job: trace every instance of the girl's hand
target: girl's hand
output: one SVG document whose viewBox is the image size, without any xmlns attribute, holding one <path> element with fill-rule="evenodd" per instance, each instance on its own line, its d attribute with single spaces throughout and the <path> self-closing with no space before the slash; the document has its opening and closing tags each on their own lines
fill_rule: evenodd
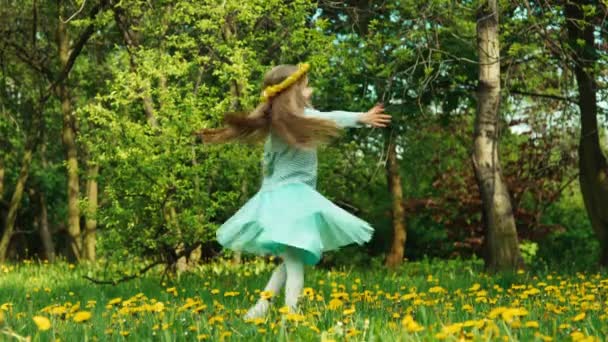
<svg viewBox="0 0 608 342">
<path fill-rule="evenodd" d="M 374 127 L 386 127 L 390 123 L 391 119 L 391 115 L 384 113 L 384 108 L 383 104 L 378 104 L 372 108 L 367 112 L 361 115 L 359 120 L 361 123 L 368 124 Z"/>
</svg>

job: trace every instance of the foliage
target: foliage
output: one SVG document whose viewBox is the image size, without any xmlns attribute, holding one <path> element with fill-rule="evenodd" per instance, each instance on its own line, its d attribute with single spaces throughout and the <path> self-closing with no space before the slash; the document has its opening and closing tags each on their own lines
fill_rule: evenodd
<svg viewBox="0 0 608 342">
<path fill-rule="evenodd" d="M 127 257 L 172 258 L 178 250 L 204 244 L 204 254 L 215 254 L 214 231 L 258 189 L 260 146 L 204 146 L 190 135 L 199 128 L 220 126 L 224 112 L 249 110 L 259 102 L 261 77 L 270 67 L 282 63 L 310 62 L 315 107 L 322 110 L 340 109 L 362 111 L 382 100 L 395 118 L 389 130 L 353 130 L 320 151 L 319 191 L 342 207 L 369 221 L 377 231 L 368 247 L 327 254 L 326 265 L 350 262 L 365 265 L 378 261 L 392 244 L 390 194 L 386 183 L 384 143 L 387 137 L 396 137 L 407 219 L 406 258 L 471 256 L 480 253 L 482 230 L 479 197 L 470 162 L 472 117 L 478 68 L 475 52 L 475 14 L 480 2 L 418 1 L 234 1 L 109 1 L 94 19 L 85 15 L 99 2 L 49 2 L 7 1 L 0 11 L 4 20 L 0 25 L 0 166 L 6 170 L 0 200 L 0 220 L 4 223 L 34 118 L 42 118 L 42 143 L 37 147 L 17 220 L 17 234 L 12 244 L 14 258 L 40 254 L 41 195 L 47 199 L 49 225 L 59 254 L 66 254 L 67 187 L 61 103 L 49 88 L 60 68 L 55 34 L 59 20 L 59 3 L 66 5 L 63 12 L 77 15 L 65 24 L 73 44 L 90 23 L 94 30 L 67 79 L 77 124 L 82 220 L 96 218 L 100 253 L 120 259 Z M 597 249 L 574 181 L 578 122 L 573 77 L 569 68 L 562 7 L 555 3 L 501 2 L 502 134 L 500 151 L 521 239 L 538 243 L 539 249 L 532 262 L 590 263 Z M 99 164 L 100 202 L 96 217 L 86 211 L 86 166 Z M 598 95 L 605 98 L 605 49 L 598 49 Z M 146 111 L 155 116 L 159 127 L 151 127 L 146 118 Z M 605 31 L 597 30 L 599 47 L 606 44 Z M 128 36 L 118 22 L 118 13 L 124 14 Z M 42 108 L 36 106 L 46 94 L 50 96 Z M 601 9 L 586 8 L 588 16 Z M 562 196 L 564 189 L 575 193 Z"/>
</svg>

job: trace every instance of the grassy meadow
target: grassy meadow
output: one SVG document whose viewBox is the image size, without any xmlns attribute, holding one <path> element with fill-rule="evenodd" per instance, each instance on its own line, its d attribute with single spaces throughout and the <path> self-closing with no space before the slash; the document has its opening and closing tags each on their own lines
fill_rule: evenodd
<svg viewBox="0 0 608 342">
<path fill-rule="evenodd" d="M 177 278 L 162 278 L 161 269 L 155 269 L 136 279 L 116 285 L 98 285 L 84 279 L 85 275 L 102 278 L 122 268 L 126 274 L 140 266 L 135 263 L 116 265 L 77 266 L 63 262 L 52 264 L 33 262 L 0 266 L 0 340 L 63 341 L 120 341 L 124 340 L 183 341 L 210 340 L 285 341 L 420 341 L 434 340 L 455 341 L 549 341 L 553 340 L 602 341 L 608 338 L 608 276 L 604 273 L 569 273 L 522 271 L 516 273 L 491 276 L 483 273 L 481 261 L 436 261 L 410 262 L 393 272 L 377 268 L 372 271 L 361 269 L 307 269 L 300 313 L 288 313 L 282 307 L 282 295 L 278 297 L 270 315 L 265 319 L 246 322 L 241 317 L 258 297 L 274 266 L 272 261 L 257 259 L 242 265 L 221 261 L 202 266 Z"/>
</svg>

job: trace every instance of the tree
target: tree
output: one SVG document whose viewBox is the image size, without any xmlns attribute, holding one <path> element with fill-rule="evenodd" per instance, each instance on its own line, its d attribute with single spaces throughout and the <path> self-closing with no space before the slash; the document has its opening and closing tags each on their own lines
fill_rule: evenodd
<svg viewBox="0 0 608 342">
<path fill-rule="evenodd" d="M 68 80 L 77 58 L 94 32 L 96 15 L 108 4 L 102 0 L 90 8 L 88 19 L 90 20 L 71 45 L 66 23 L 63 19 L 65 4 L 60 0 L 54 7 L 51 3 L 39 8 L 36 0 L 31 3 L 32 20 L 15 22 L 0 29 L 3 30 L 2 45 L 18 60 L 29 67 L 43 83 L 49 84 L 37 99 L 30 102 L 31 120 L 19 178 L 12 197 L 6 224 L 0 244 L 0 260 L 4 262 L 14 230 L 14 224 L 29 173 L 33 155 L 41 139 L 42 126 L 45 121 L 42 114 L 48 101 L 54 96 L 60 100 L 63 121 L 62 138 L 66 155 L 68 186 L 68 229 L 72 256 L 79 260 L 82 250 L 82 238 L 80 231 L 78 161 L 76 141 L 76 120 L 74 115 Z M 57 40 L 56 50 L 52 50 L 50 42 L 45 40 L 43 47 L 38 46 L 38 35 L 45 37 L 54 36 L 48 32 L 55 32 Z M 23 4 L 12 4 L 4 10 L 17 13 L 24 12 Z M 38 22 L 40 9 L 47 15 L 53 15 L 58 21 L 44 21 Z M 23 32 L 32 32 L 31 36 L 23 37 Z"/>
<path fill-rule="evenodd" d="M 486 251 L 486 267 L 491 271 L 512 270 L 522 266 L 523 262 L 520 254 L 516 228 L 513 215 L 510 196 L 502 174 L 498 149 L 500 127 L 499 126 L 500 83 L 499 24 L 499 10 L 496 0 L 489 0 L 482 4 L 478 11 L 477 32 L 477 45 L 479 57 L 479 81 L 477 93 L 477 114 L 475 122 L 473 163 L 482 201 Z"/>
<path fill-rule="evenodd" d="M 597 98 L 598 84 L 596 80 L 599 67 L 598 61 L 599 57 L 595 45 L 594 36 L 595 26 L 594 22 L 600 18 L 598 4 L 594 1 L 567 1 L 564 12 L 569 42 L 569 53 L 578 89 L 578 106 L 580 110 L 580 118 L 581 128 L 578 152 L 579 156 L 579 180 L 584 202 L 591 224 L 600 243 L 600 258 L 599 263 L 604 266 L 608 266 L 608 164 L 600 145 L 597 115 L 598 111 Z"/>
</svg>

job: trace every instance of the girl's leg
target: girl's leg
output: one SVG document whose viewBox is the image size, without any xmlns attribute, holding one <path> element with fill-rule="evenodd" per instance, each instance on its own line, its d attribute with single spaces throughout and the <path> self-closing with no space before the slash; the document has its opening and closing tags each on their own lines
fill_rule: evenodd
<svg viewBox="0 0 608 342">
<path fill-rule="evenodd" d="M 285 283 L 286 279 L 286 268 L 284 263 L 281 263 L 273 272 L 271 277 L 264 290 L 271 292 L 273 297 L 277 296 L 281 289 Z M 261 297 L 254 306 L 250 308 L 244 317 L 244 319 L 252 319 L 259 318 L 265 316 L 270 306 L 270 301 Z"/>
<path fill-rule="evenodd" d="M 296 249 L 288 247 L 283 255 L 287 278 L 286 277 L 285 298 L 285 305 L 289 308 L 290 312 L 296 312 L 298 300 L 303 288 L 304 280 L 304 263 L 298 255 Z"/>
</svg>

